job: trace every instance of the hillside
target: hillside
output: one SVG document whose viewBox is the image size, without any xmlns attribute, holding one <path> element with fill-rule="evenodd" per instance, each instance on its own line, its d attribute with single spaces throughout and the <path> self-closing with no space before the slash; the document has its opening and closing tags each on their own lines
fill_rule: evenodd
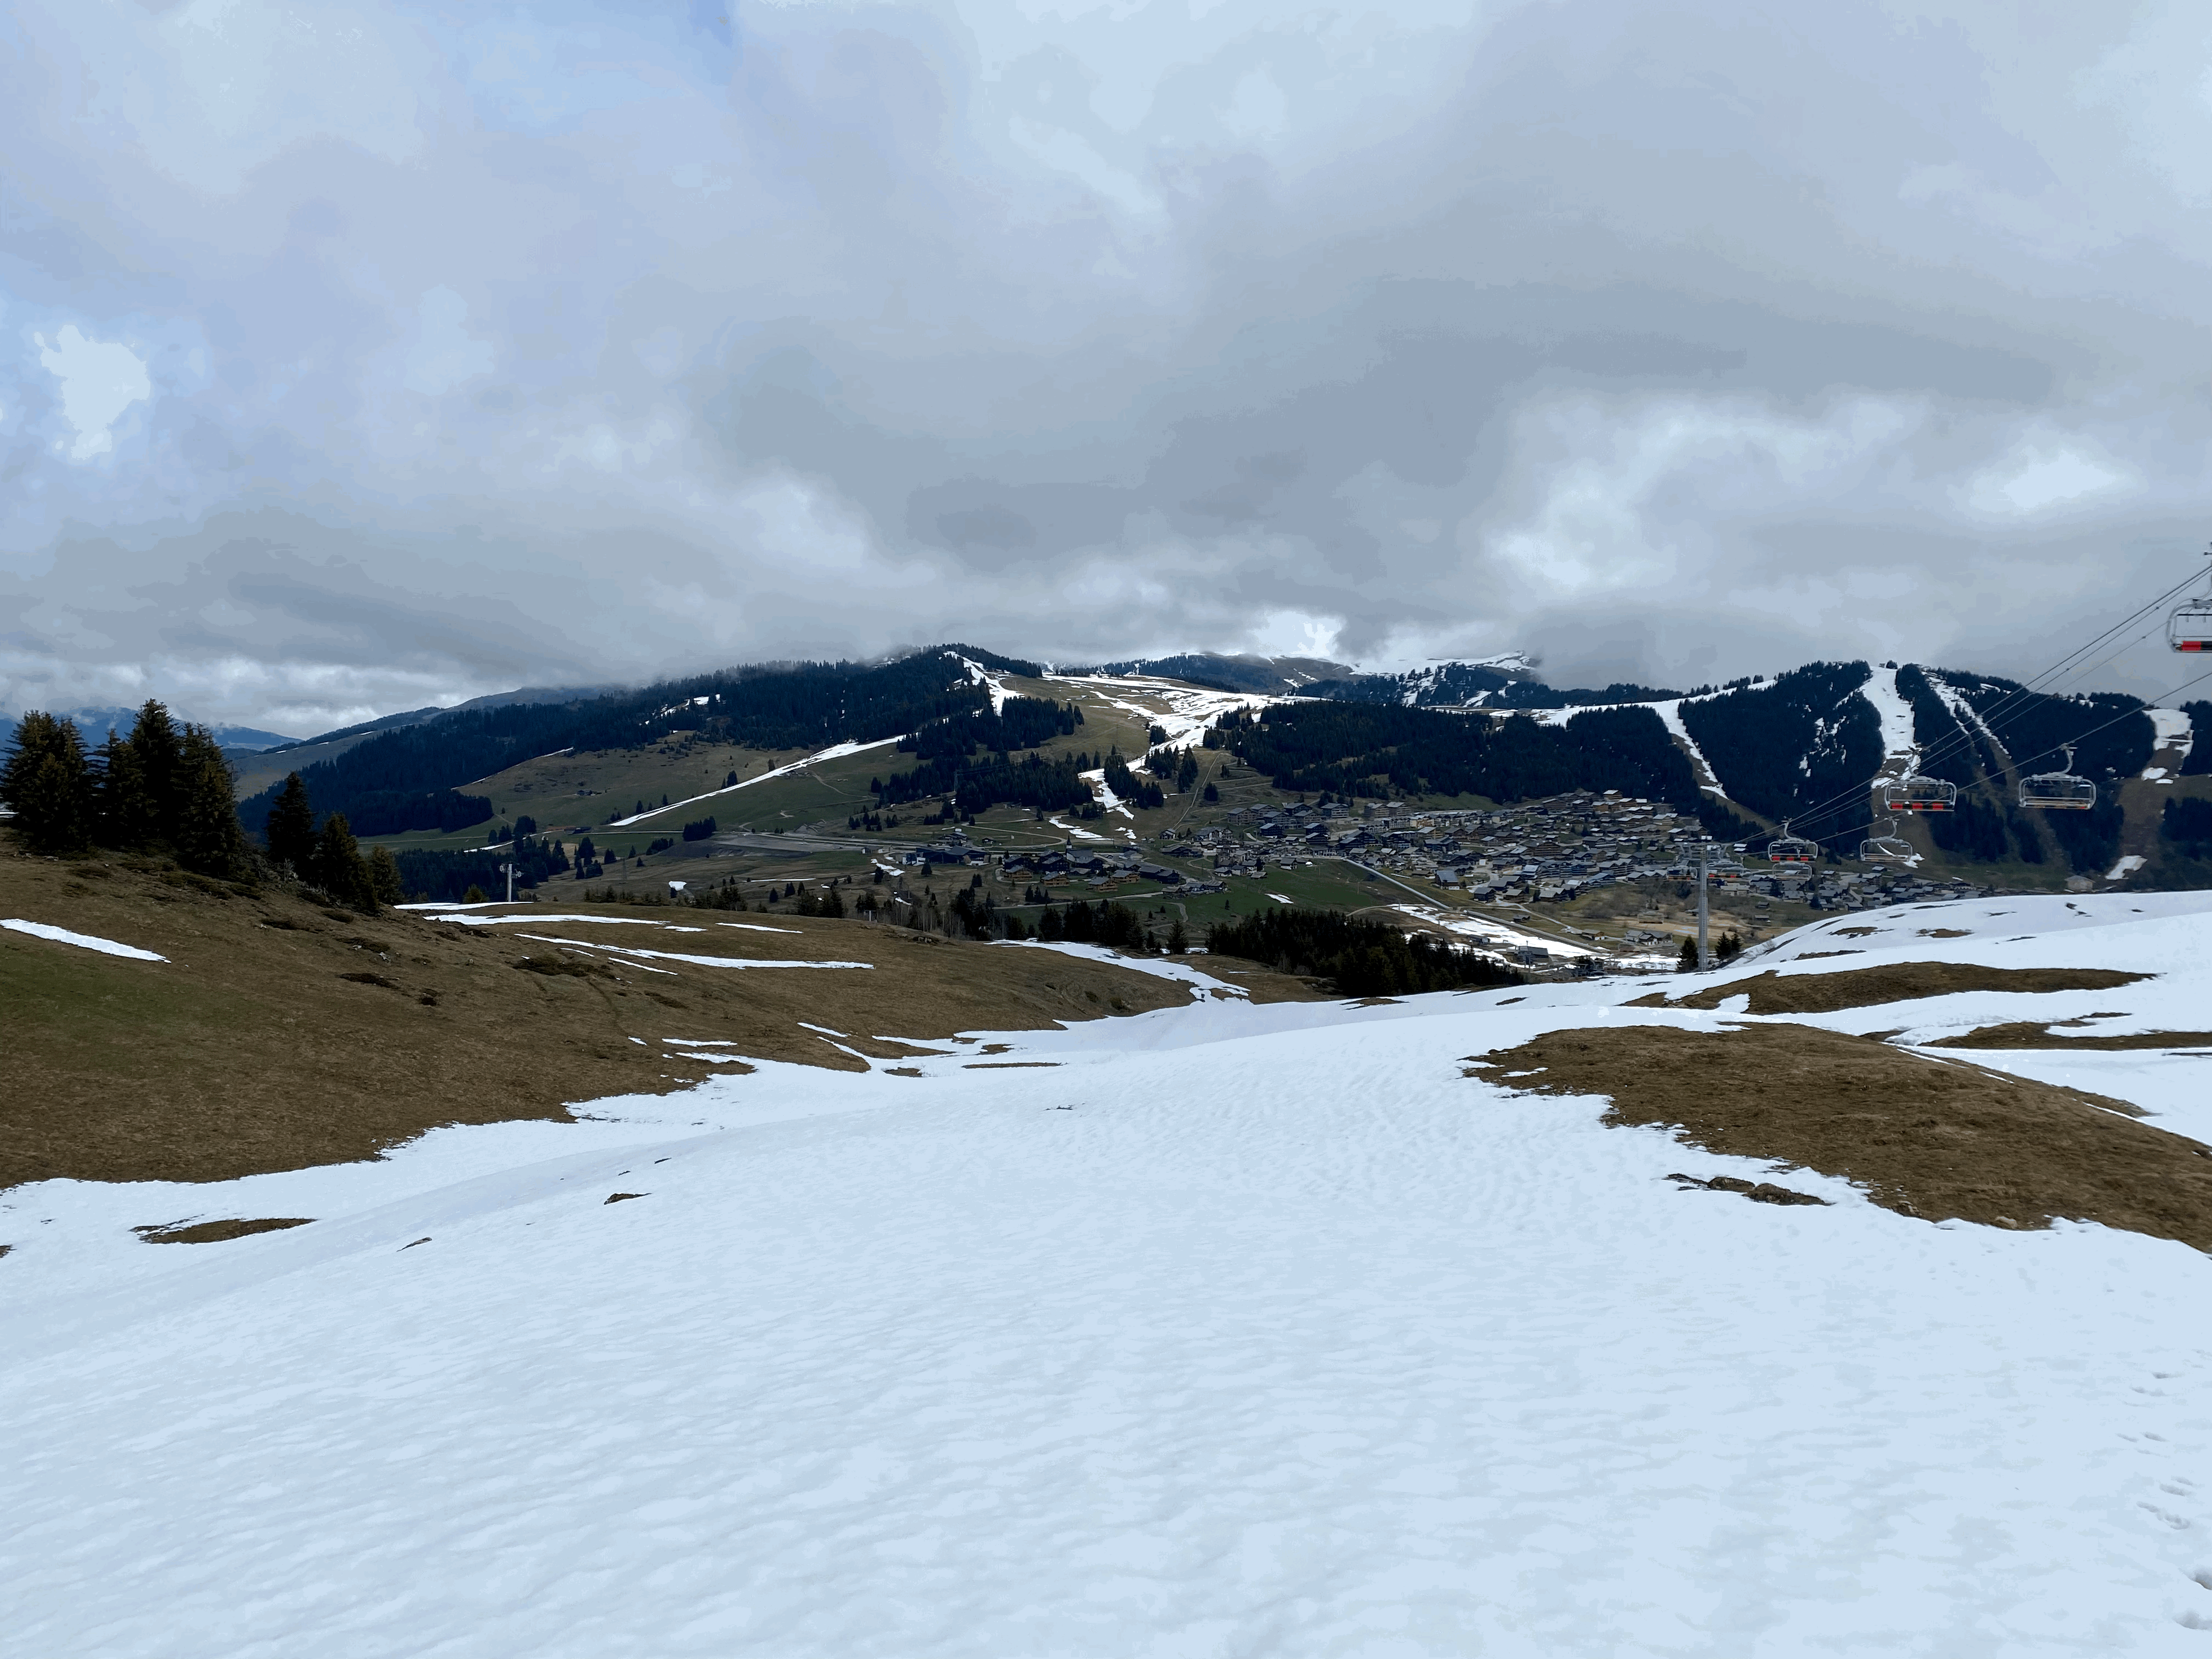
<svg viewBox="0 0 2212 1659">
<path fill-rule="evenodd" d="M 856 920 L 593 904 L 575 911 L 553 906 L 362 915 L 279 889 L 208 881 L 155 860 L 96 856 L 65 862 L 0 849 L 0 999 L 9 1008 L 9 1089 L 0 1092 L 0 1186 L 63 1176 L 103 1180 L 211 1180 L 370 1155 L 439 1124 L 565 1118 L 568 1104 L 607 1094 L 661 1094 L 699 1081 L 736 1057 L 848 1069 L 978 1029 L 1009 1030 L 1178 1005 L 1218 981 L 1186 968 L 995 949 Z M 1307 988 L 1242 964 L 1236 995 L 1307 996 Z M 38 934 L 39 927 L 86 938 L 90 945 Z"/>
<path fill-rule="evenodd" d="M 0 1406 L 15 1433 L 0 1478 L 15 1570 L 0 1581 L 0 1622 L 35 1653 L 473 1652 L 642 1653 L 805 1656 L 1364 1651 L 2182 1654 L 2212 1621 L 2201 1542 L 2212 1519 L 2200 1312 L 2212 1287 L 2203 896 L 2112 895 L 1965 902 L 1824 919 L 1723 975 L 1611 980 L 1346 1004 L 1175 1000 L 1147 1014 L 856 1056 L 848 1066 L 708 1067 L 695 1027 L 648 1020 L 638 1070 L 720 1073 L 679 1095 L 611 1094 L 559 1119 L 442 1128 L 377 1159 L 184 1184 L 54 1182 L 15 1190 L 0 1215 Z M 172 963 L 112 962 L 141 975 L 207 971 L 181 919 Z M 517 953 L 498 922 L 445 948 Z"/>
</svg>

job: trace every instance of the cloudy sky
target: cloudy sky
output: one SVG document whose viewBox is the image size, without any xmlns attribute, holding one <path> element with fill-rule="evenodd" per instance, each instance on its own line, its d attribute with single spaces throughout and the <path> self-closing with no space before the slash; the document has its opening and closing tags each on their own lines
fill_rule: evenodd
<svg viewBox="0 0 2212 1659">
<path fill-rule="evenodd" d="M 369 0 L 10 0 L 0 35 L 0 708 L 169 697 L 192 714 L 299 731 L 516 685 L 626 679 L 765 657 L 866 653 L 949 637 L 1066 662 L 1187 647 L 1321 653 L 1377 666 L 1526 648 L 1555 682 L 1706 679 L 1836 655 L 1901 656 L 2025 675 L 2190 570 L 2212 528 L 2212 15 L 2201 5 L 1512 3 L 1297 7 L 1246 0 L 940 0 L 932 4 L 386 5 Z M 2145 693 L 2187 678 L 2146 645 L 2100 678 Z"/>
</svg>

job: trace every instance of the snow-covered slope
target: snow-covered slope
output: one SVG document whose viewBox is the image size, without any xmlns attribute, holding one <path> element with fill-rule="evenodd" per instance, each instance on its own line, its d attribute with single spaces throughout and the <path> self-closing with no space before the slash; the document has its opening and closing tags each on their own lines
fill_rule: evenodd
<svg viewBox="0 0 2212 1659">
<path fill-rule="evenodd" d="M 2210 1261 L 2182 1244 L 2086 1224 L 2021 1233 L 1906 1218 L 1804 1170 L 1782 1178 L 1831 1206 L 1783 1208 L 1674 1188 L 1670 1171 L 1767 1177 L 1766 1165 L 1684 1148 L 1662 1130 L 1601 1127 L 1599 1100 L 1536 1097 L 1463 1076 L 1462 1058 L 1566 1026 L 1636 1023 L 1717 1030 L 1742 1017 L 1621 1004 L 1712 981 L 1668 977 L 1422 998 L 1370 1007 L 1220 1001 L 935 1054 L 848 1074 L 771 1065 L 679 1096 L 594 1102 L 584 1121 L 439 1131 L 386 1160 L 198 1187 L 33 1186 L 0 1211 L 0 1395 L 11 1452 L 0 1464 L 0 1624 L 17 1652 L 120 1655 L 2186 1655 L 2212 1640 Z M 2089 1006 L 2162 1020 L 2205 992 L 2206 901 L 2183 896 L 1931 907 L 1851 918 L 1737 969 L 1819 974 L 1889 959 L 2132 964 L 2160 978 L 2097 993 L 1982 994 L 2013 1020 Z M 2057 1055 L 2159 1112 L 2189 1113 L 2203 1061 L 2180 1054 Z M 314 1224 L 215 1245 L 140 1244 L 132 1226 L 216 1216 L 317 1218 Z M 1966 998 L 1902 1017 L 1981 1019 Z M 1898 1011 L 1866 1007 L 1827 1021 L 1896 1026 Z"/>
</svg>

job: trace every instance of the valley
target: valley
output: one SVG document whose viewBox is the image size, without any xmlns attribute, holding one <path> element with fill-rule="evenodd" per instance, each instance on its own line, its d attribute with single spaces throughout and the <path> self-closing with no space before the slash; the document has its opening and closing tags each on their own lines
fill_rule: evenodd
<svg viewBox="0 0 2212 1659">
<path fill-rule="evenodd" d="M 1834 665 L 1646 703 L 1605 703 L 1585 691 L 1551 695 L 1522 665 L 1425 675 L 1416 683 L 1311 679 L 1316 664 L 1217 668 L 1222 685 L 1144 674 L 1060 672 L 945 647 L 941 684 L 969 709 L 1051 706 L 1082 722 L 1026 741 L 1013 757 L 1040 769 L 1085 768 L 1068 805 L 955 800 L 960 773 L 943 773 L 939 793 L 891 804 L 884 781 L 915 767 L 911 733 L 768 748 L 738 741 L 708 691 L 678 686 L 653 707 L 650 730 L 619 747 L 563 745 L 480 776 L 439 773 L 434 750 L 409 775 L 477 803 L 466 828 L 368 833 L 362 842 L 421 855 L 410 884 L 420 897 L 500 893 L 519 824 L 525 890 L 641 899 L 702 884 L 765 903 L 854 881 L 939 900 L 953 881 L 975 884 L 999 916 L 1035 918 L 1044 903 L 1103 897 L 1139 905 L 1158 937 L 1286 902 L 1332 909 L 1434 909 L 1462 938 L 1552 952 L 1559 968 L 1591 946 L 1625 963 L 1675 951 L 1694 927 L 1694 845 L 1716 842 L 1711 902 L 1718 933 L 1750 944 L 1829 910 L 1989 893 L 2202 884 L 2212 877 L 2203 844 L 2169 834 L 2177 805 L 2212 814 L 2212 777 L 2193 768 L 2190 710 L 2154 709 L 2094 739 L 2105 804 L 2081 823 L 2040 822 L 2006 804 L 2013 767 L 1972 712 L 1976 696 L 2003 720 L 2005 692 L 1936 671 Z M 1933 754 L 1967 793 L 1948 819 L 1870 817 L 1866 793 L 1917 754 Z M 1796 824 L 1824 838 L 1820 865 L 1769 865 L 1763 846 L 1800 807 Z M 1859 842 L 1887 828 L 1910 855 L 1901 864 L 1856 859 Z M 1115 756 L 1160 799 L 1122 799 L 1104 780 Z M 2037 740 L 2063 733 L 2061 698 L 2022 728 Z M 2088 699 L 2077 725 L 2110 724 L 2112 710 Z M 1229 690 L 1238 673 L 1273 690 Z"/>
</svg>

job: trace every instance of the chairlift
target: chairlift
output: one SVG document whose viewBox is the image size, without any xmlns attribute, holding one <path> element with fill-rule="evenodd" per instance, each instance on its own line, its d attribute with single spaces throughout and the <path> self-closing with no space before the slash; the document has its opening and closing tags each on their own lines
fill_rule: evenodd
<svg viewBox="0 0 2212 1659">
<path fill-rule="evenodd" d="M 2064 745 L 2065 768 L 2058 771 L 2025 776 L 2021 782 L 2018 800 L 2021 807 L 2049 810 L 2089 810 L 2095 805 L 2098 797 L 2097 786 L 2088 779 L 2075 775 L 2071 770 L 2075 745 Z"/>
<path fill-rule="evenodd" d="M 1859 860 L 1869 862 L 1910 862 L 1918 858 L 1917 850 L 1908 842 L 1895 835 L 1896 820 L 1892 817 L 1884 820 L 1887 830 L 1862 841 L 1858 851 Z"/>
<path fill-rule="evenodd" d="M 1885 781 L 1881 787 L 1881 806 L 1886 812 L 1925 813 L 1955 810 L 1959 786 L 1948 781 L 1913 773 L 1903 778 Z"/>
<path fill-rule="evenodd" d="M 2206 594 L 2185 601 L 2171 612 L 2166 628 L 2170 649 L 2181 653 L 2212 653 L 2212 568 L 2208 568 L 2208 584 Z M 2212 550 L 2208 550 L 2207 557 L 2212 557 Z"/>
<path fill-rule="evenodd" d="M 1711 884 L 1723 885 L 1731 884 L 1745 879 L 1750 873 L 1746 866 L 1733 860 L 1725 860 L 1711 865 L 1708 870 L 1708 880 Z"/>
<path fill-rule="evenodd" d="M 1766 855 L 1771 863 L 1780 864 L 1809 865 L 1817 861 L 1820 850 L 1818 842 L 1790 834 L 1790 820 L 1785 818 L 1782 833 L 1770 841 Z"/>
</svg>

